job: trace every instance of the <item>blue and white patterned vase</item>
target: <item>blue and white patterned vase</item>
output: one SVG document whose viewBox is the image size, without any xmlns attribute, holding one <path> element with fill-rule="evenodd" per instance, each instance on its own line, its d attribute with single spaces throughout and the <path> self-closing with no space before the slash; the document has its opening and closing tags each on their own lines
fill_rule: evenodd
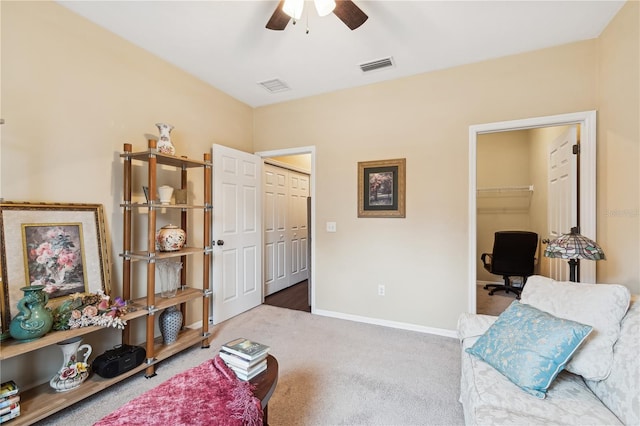
<svg viewBox="0 0 640 426">
<path fill-rule="evenodd" d="M 159 315 L 159 326 L 163 341 L 164 344 L 170 344 L 175 342 L 182 327 L 182 322 L 183 316 L 181 311 L 174 306 L 170 306 Z"/>
</svg>

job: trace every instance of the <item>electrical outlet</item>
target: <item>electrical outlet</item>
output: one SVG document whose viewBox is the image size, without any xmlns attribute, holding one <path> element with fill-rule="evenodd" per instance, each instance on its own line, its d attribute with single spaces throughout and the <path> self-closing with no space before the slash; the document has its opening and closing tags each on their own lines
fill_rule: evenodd
<svg viewBox="0 0 640 426">
<path fill-rule="evenodd" d="M 381 296 L 385 296 L 385 285 L 381 284 L 379 285 L 378 286 L 378 295 Z"/>
</svg>

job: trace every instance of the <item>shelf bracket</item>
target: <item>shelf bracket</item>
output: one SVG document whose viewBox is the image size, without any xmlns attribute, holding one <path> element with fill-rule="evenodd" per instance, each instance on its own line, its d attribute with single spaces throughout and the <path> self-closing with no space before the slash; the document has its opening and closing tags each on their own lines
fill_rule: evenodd
<svg viewBox="0 0 640 426">
<path fill-rule="evenodd" d="M 147 307 L 148 315 L 153 315 L 160 310 L 153 305 Z"/>
<path fill-rule="evenodd" d="M 202 337 L 204 338 L 212 336 L 211 335 L 211 333 L 209 332 L 204 332 L 203 334 L 202 332 Z"/>
<path fill-rule="evenodd" d="M 212 295 L 213 295 L 213 291 L 212 289 L 208 289 L 204 291 L 203 296 L 203 297 L 208 298 Z"/>
</svg>

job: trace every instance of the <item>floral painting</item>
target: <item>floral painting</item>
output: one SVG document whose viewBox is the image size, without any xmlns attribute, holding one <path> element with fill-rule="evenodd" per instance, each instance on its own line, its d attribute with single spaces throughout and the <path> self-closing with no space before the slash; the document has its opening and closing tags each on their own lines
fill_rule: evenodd
<svg viewBox="0 0 640 426">
<path fill-rule="evenodd" d="M 48 293 L 50 298 L 56 298 L 79 292 L 85 292 L 86 284 L 84 268 L 84 255 L 82 245 L 82 223 L 75 224 L 53 224 L 41 225 L 23 224 L 26 267 L 30 285 L 45 285 L 44 291 Z"/>
<path fill-rule="evenodd" d="M 5 201 L 0 203 L 0 274 L 2 278 L 0 285 L 0 331 L 7 331 L 10 322 L 20 311 L 17 304 L 25 296 L 22 288 L 40 284 L 45 285 L 49 300 L 47 306 L 53 309 L 77 293 L 102 293 L 106 295 L 110 294 L 110 259 L 105 229 L 103 206 L 99 204 L 63 203 L 30 203 Z"/>
</svg>

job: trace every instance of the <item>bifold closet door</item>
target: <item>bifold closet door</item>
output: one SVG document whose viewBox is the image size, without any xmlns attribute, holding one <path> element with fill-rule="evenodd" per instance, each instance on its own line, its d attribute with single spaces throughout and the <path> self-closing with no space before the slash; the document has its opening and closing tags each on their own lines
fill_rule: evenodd
<svg viewBox="0 0 640 426">
<path fill-rule="evenodd" d="M 272 294 L 308 278 L 308 235 L 307 212 L 307 198 L 309 194 L 309 175 L 274 166 L 266 163 L 264 169 L 264 264 L 265 296 Z"/>
</svg>

